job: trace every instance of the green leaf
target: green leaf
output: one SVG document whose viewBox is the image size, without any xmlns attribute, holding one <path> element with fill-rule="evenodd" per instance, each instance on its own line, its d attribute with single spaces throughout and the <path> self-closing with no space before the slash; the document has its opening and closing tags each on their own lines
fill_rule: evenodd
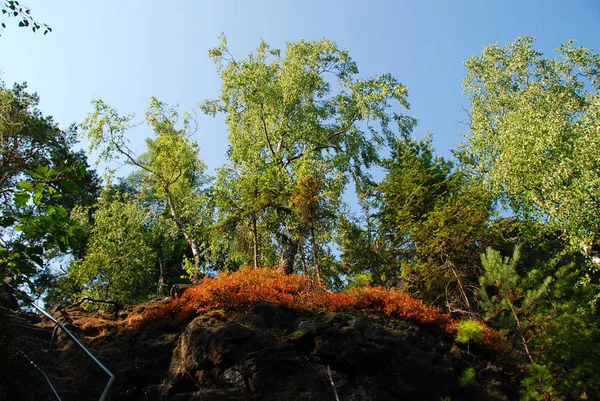
<svg viewBox="0 0 600 401">
<path fill-rule="evenodd" d="M 13 226 L 16 221 L 17 221 L 14 217 L 10 216 L 3 216 L 1 217 L 0 218 L 0 227 L 9 227 Z"/>
<path fill-rule="evenodd" d="M 30 199 L 30 197 L 29 193 L 22 191 L 18 191 L 13 194 L 15 206 L 20 207 L 20 208 L 25 207 Z"/>
<path fill-rule="evenodd" d="M 484 181 L 486 186 L 506 208 L 511 208 L 518 216 L 543 222 L 549 221 L 568 236 L 573 248 L 596 247 L 600 224 L 600 211 L 597 197 L 600 187 L 600 133 L 598 129 L 600 112 L 600 55 L 590 49 L 578 48 L 571 41 L 558 48 L 556 57 L 548 58 L 534 48 L 534 37 L 523 36 L 503 47 L 497 44 L 486 47 L 480 55 L 471 57 L 466 62 L 467 75 L 464 81 L 464 89 L 472 105 L 469 111 L 471 132 L 462 146 L 462 160 L 474 176 Z"/>
<path fill-rule="evenodd" d="M 34 254 L 29 254 L 28 256 L 30 260 L 36 263 L 40 267 L 44 265 L 44 261 L 42 257 L 38 255 Z"/>
<path fill-rule="evenodd" d="M 32 192 L 34 187 L 33 188 L 33 183 L 28 181 L 19 181 L 21 182 L 17 183 L 17 187 L 18 187 L 26 191 Z"/>
</svg>

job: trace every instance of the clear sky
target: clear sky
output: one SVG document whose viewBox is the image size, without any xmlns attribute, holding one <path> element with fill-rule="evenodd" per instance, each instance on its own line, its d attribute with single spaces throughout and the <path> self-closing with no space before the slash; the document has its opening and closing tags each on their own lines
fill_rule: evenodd
<svg viewBox="0 0 600 401">
<path fill-rule="evenodd" d="M 142 118 L 151 95 L 168 103 L 178 103 L 183 110 L 194 109 L 201 100 L 218 97 L 220 84 L 216 71 L 207 54 L 208 49 L 217 45 L 220 32 L 226 34 L 233 55 L 240 59 L 250 53 L 262 39 L 274 47 L 283 48 L 291 41 L 327 38 L 348 49 L 364 76 L 389 72 L 408 87 L 412 115 L 420 121 L 415 133 L 419 138 L 429 131 L 433 133 L 436 150 L 446 157 L 465 132 L 467 99 L 462 95 L 463 64 L 469 55 L 480 53 L 483 47 L 496 41 L 505 44 L 524 34 L 537 36 L 536 47 L 549 56 L 559 44 L 574 38 L 581 45 L 600 51 L 600 0 L 555 1 L 551 0 L 522 1 L 504 0 L 405 1 L 279 0 L 162 1 L 150 0 L 21 0 L 23 4 L 30 7 L 34 18 L 51 26 L 54 31 L 46 36 L 16 26 L 17 20 L 0 19 L 9 25 L 0 38 L 0 70 L 6 83 L 28 81 L 30 89 L 39 93 L 43 113 L 53 115 L 63 128 L 74 122 L 80 122 L 91 109 L 90 100 L 101 97 L 123 114 L 135 113 Z M 199 130 L 194 138 L 201 145 L 201 154 L 211 171 L 226 161 L 227 133 L 223 120 L 199 115 Z M 140 144 L 143 137 L 152 133 L 136 131 L 133 141 Z"/>
</svg>

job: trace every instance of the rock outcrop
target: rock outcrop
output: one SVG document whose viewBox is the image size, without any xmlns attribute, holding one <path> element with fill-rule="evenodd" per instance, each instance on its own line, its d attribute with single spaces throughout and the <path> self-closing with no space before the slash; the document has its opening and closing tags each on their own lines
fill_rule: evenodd
<svg viewBox="0 0 600 401">
<path fill-rule="evenodd" d="M 307 312 L 267 303 L 259 303 L 246 312 L 231 313 L 215 310 L 198 316 L 182 326 L 175 321 L 165 320 L 144 328 L 124 333 L 117 330 L 102 332 L 92 324 L 95 316 L 79 310 L 65 310 L 75 331 L 89 343 L 92 350 L 117 376 L 112 400 L 220 401 L 225 400 L 329 400 L 333 401 L 368 400 L 512 400 L 517 398 L 510 376 L 497 364 L 473 348 L 469 352 L 446 338 L 410 323 L 387 317 L 362 315 L 357 313 Z M 71 390 L 78 394 L 78 400 L 97 399 L 102 390 L 97 374 L 94 380 L 85 380 Z M 93 368 L 77 359 L 69 361 L 72 370 L 90 376 Z M 467 369 L 475 372 L 475 380 L 461 380 Z M 113 321 L 125 318 L 128 313 L 114 314 Z"/>
</svg>

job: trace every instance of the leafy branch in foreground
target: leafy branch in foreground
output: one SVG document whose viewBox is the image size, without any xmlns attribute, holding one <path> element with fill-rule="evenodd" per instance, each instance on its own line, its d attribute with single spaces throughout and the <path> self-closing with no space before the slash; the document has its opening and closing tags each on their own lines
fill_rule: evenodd
<svg viewBox="0 0 600 401">
<path fill-rule="evenodd" d="M 75 142 L 74 130 L 63 131 L 54 123 L 51 117 L 44 116 L 38 108 L 39 99 L 36 94 L 27 93 L 25 84 L 17 85 L 9 91 L 0 80 L 0 278 L 8 277 L 18 284 L 28 282 L 31 288 L 52 257 L 62 254 L 78 254 L 85 246 L 86 239 L 77 224 L 69 217 L 69 210 L 78 205 L 89 205 L 96 201 L 98 179 L 94 171 L 89 170 L 84 153 L 71 150 Z"/>
<path fill-rule="evenodd" d="M 0 0 L 0 12 L 5 16 L 11 18 L 15 18 L 19 20 L 18 25 L 20 27 L 31 27 L 33 32 L 39 31 L 43 31 L 44 35 L 52 32 L 52 28 L 46 24 L 37 22 L 31 15 L 31 10 L 27 7 L 14 0 Z M 4 29 L 6 29 L 6 25 L 3 21 L 0 25 L 0 32 Z"/>
</svg>

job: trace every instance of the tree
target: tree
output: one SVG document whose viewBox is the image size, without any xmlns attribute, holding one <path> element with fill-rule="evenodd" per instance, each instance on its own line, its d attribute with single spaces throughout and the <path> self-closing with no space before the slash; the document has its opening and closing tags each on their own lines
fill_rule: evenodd
<svg viewBox="0 0 600 401">
<path fill-rule="evenodd" d="M 244 204 L 252 204 L 251 215 L 259 223 L 266 216 L 277 215 L 278 224 L 272 226 L 269 236 L 280 248 L 280 268 L 287 273 L 292 272 L 306 232 L 301 225 L 301 219 L 311 227 L 299 210 L 305 203 L 294 203 L 292 199 L 301 179 L 301 166 L 314 165 L 323 171 L 322 180 L 336 188 L 339 193 L 331 193 L 326 196 L 334 200 L 344 190 L 351 179 L 360 182 L 368 178 L 368 169 L 379 161 L 378 150 L 393 140 L 396 131 L 390 126 L 396 122 L 400 130 L 409 130 L 415 121 L 390 109 L 395 102 L 408 109 L 407 89 L 389 74 L 364 79 L 358 78 L 358 68 L 347 52 L 328 40 L 288 43 L 285 55 L 262 42 L 254 54 L 239 62 L 229 52 L 226 40 L 223 36 L 220 45 L 208 53 L 215 62 L 222 81 L 221 99 L 203 102 L 202 107 L 207 114 L 225 113 L 229 131 L 230 148 L 228 155 L 232 165 L 227 168 L 240 174 L 238 180 L 262 183 L 256 173 L 273 177 L 266 187 L 256 186 L 254 191 L 245 192 Z M 310 241 L 314 252 L 318 248 L 316 234 Z M 318 189 L 321 197 L 328 191 L 323 187 Z"/>
<path fill-rule="evenodd" d="M 585 48 L 576 47 L 572 40 L 558 48 L 558 57 L 553 59 L 543 57 L 542 53 L 533 48 L 533 37 L 521 37 L 503 48 L 496 44 L 486 47 L 481 55 L 469 58 L 465 64 L 467 71 L 464 88 L 471 101 L 470 116 L 470 131 L 462 147 L 461 160 L 471 166 L 473 173 L 484 180 L 486 187 L 520 216 L 550 221 L 562 230 L 573 246 L 594 250 L 598 245 L 598 234 L 600 230 L 600 134 L 598 117 L 600 113 L 600 56 Z"/>
<path fill-rule="evenodd" d="M 146 182 L 146 175 L 140 169 L 132 171 L 128 176 L 117 179 L 116 183 L 106 187 L 104 191 L 109 191 L 111 197 L 116 197 L 125 193 L 131 202 L 136 202 L 141 209 L 149 212 L 149 217 L 145 225 L 149 232 L 149 244 L 155 259 L 155 270 L 158 281 L 157 285 L 159 294 L 168 294 L 168 285 L 180 282 L 183 276 L 188 273 L 182 268 L 187 265 L 185 261 L 193 258 L 189 245 L 181 233 L 165 204 L 164 199 L 160 198 Z M 204 222 L 199 222 L 200 226 Z"/>
<path fill-rule="evenodd" d="M 372 221 L 373 215 L 367 214 L 361 218 L 348 215 L 340 217 L 336 231 L 336 241 L 340 250 L 341 270 L 351 284 L 358 281 L 365 284 L 369 283 L 374 285 L 391 286 L 397 284 L 401 272 L 399 267 L 401 263 L 398 253 L 393 250 L 376 222 Z"/>
<path fill-rule="evenodd" d="M 103 191 L 94 213 L 94 224 L 91 229 L 91 234 L 86 254 L 83 259 L 75 260 L 70 266 L 65 282 L 75 283 L 76 292 L 72 294 L 62 294 L 73 301 L 82 296 L 121 303 L 133 303 L 145 300 L 149 295 L 157 292 L 156 282 L 155 257 L 151 244 L 151 231 L 148 225 L 152 211 L 143 208 L 137 200 L 129 194 L 111 191 L 109 187 Z"/>
<path fill-rule="evenodd" d="M 508 247 L 514 246 L 514 252 L 510 258 L 491 248 L 481 257 L 484 273 L 480 279 L 479 303 L 484 309 L 487 323 L 506 332 L 507 338 L 514 343 L 514 349 L 524 351 L 520 355 L 529 361 L 528 372 L 522 383 L 523 400 L 577 399 L 582 398 L 595 399 L 600 392 L 600 368 L 597 363 L 600 353 L 595 345 L 600 339 L 596 302 L 598 291 L 598 284 L 581 285 L 581 274 L 585 261 L 582 255 L 568 251 L 569 245 L 551 225 L 537 222 L 520 221 L 511 218 L 495 221 L 493 229 L 496 244 L 508 252 Z"/>
<path fill-rule="evenodd" d="M 10 18 L 16 18 L 20 20 L 18 24 L 19 27 L 31 27 L 33 32 L 43 29 L 45 35 L 50 32 L 52 32 L 52 28 L 45 24 L 37 22 L 31 15 L 31 10 L 27 7 L 14 0 L 0 0 L 0 10 L 3 16 L 7 16 Z M 0 31 L 6 28 L 6 23 L 0 23 Z"/>
<path fill-rule="evenodd" d="M 317 281 L 321 282 L 323 278 L 320 263 L 320 255 L 324 253 L 323 244 L 327 244 L 333 239 L 332 234 L 335 228 L 336 216 L 340 207 L 342 190 L 340 180 L 327 180 L 327 172 L 325 166 L 312 159 L 306 158 L 299 163 L 297 174 L 296 187 L 292 190 L 291 203 L 297 215 L 298 221 L 297 225 L 300 236 L 303 240 L 309 243 L 310 257 L 303 252 L 304 246 L 300 247 L 301 260 L 305 272 L 307 272 L 307 259 L 311 261 L 314 268 Z"/>
<path fill-rule="evenodd" d="M 69 210 L 76 204 L 90 205 L 96 200 L 98 179 L 94 171 L 89 169 L 84 154 L 72 150 L 75 140 L 75 130 L 62 131 L 49 117 L 44 116 L 37 107 L 39 100 L 38 95 L 26 93 L 26 85 L 15 85 L 14 90 L 8 90 L 0 81 L 0 277 L 8 276 L 20 283 L 27 281 L 33 287 L 32 280 L 42 271 L 47 261 L 56 254 L 71 252 L 78 254 L 85 246 L 85 238 L 76 222 L 69 217 Z"/>
<path fill-rule="evenodd" d="M 530 332 L 534 324 L 535 308 L 537 302 L 544 294 L 552 279 L 548 277 L 536 288 L 526 291 L 516 269 L 521 254 L 518 245 L 514 250 L 512 257 L 502 257 L 500 253 L 489 247 L 481 257 L 482 263 L 485 273 L 480 279 L 481 289 L 480 294 L 481 304 L 486 310 L 488 317 L 496 317 L 501 314 L 506 314 L 508 318 L 514 325 L 514 329 L 518 334 L 522 345 L 531 363 L 536 363 L 537 359 L 530 348 L 532 339 Z M 489 296 L 487 289 L 493 287 L 495 295 Z"/>
<path fill-rule="evenodd" d="M 390 250 L 395 257 L 387 260 L 395 262 L 380 270 L 379 274 L 385 274 L 393 283 L 401 273 L 402 280 L 412 292 L 428 302 L 442 304 L 451 310 L 471 310 L 477 278 L 480 274 L 479 255 L 486 241 L 486 228 L 491 210 L 490 198 L 481 187 L 470 182 L 461 170 L 453 170 L 450 162 L 434 155 L 430 137 L 418 141 L 405 134 L 393 147 L 391 157 L 384 162 L 387 173 L 384 179 L 377 187 L 376 197 L 379 205 L 376 220 Z"/>
<path fill-rule="evenodd" d="M 449 177 L 451 173 L 452 163 L 435 156 L 430 136 L 420 142 L 407 135 L 395 143 L 390 157 L 384 161 L 383 165 L 387 172 L 382 182 L 377 186 L 379 206 L 379 215 L 384 231 L 390 235 L 390 240 L 394 248 L 414 252 L 420 244 L 415 239 L 413 233 L 435 207 L 439 200 L 445 198 L 449 192 Z"/>
<path fill-rule="evenodd" d="M 272 168 L 258 164 L 236 168 L 228 167 L 219 168 L 215 185 L 215 199 L 219 212 L 218 222 L 215 235 L 229 237 L 230 259 L 228 263 L 230 267 L 240 265 L 274 265 L 277 260 L 275 255 L 276 251 L 268 233 L 276 229 L 278 216 L 276 208 L 283 208 L 286 203 L 284 188 L 285 184 Z"/>
<path fill-rule="evenodd" d="M 191 123 L 189 116 L 185 115 L 183 121 L 183 129 L 175 129 L 179 114 L 176 110 L 153 98 L 146 114 L 146 121 L 154 130 L 155 138 L 147 140 L 147 152 L 138 157 L 128 147 L 125 133 L 131 128 L 133 116 L 119 116 L 115 110 L 101 100 L 93 100 L 94 112 L 90 113 L 82 125 L 84 135 L 91 141 L 90 150 L 101 148 L 101 159 L 110 162 L 122 157 L 130 164 L 139 168 L 145 186 L 158 197 L 164 200 L 168 212 L 189 245 L 193 256 L 193 274 L 195 282 L 201 278 L 202 251 L 195 237 L 191 231 L 191 221 L 198 216 L 198 208 L 202 203 L 201 186 L 207 183 L 208 179 L 204 174 L 205 166 L 198 155 L 198 144 L 189 140 Z"/>
</svg>

